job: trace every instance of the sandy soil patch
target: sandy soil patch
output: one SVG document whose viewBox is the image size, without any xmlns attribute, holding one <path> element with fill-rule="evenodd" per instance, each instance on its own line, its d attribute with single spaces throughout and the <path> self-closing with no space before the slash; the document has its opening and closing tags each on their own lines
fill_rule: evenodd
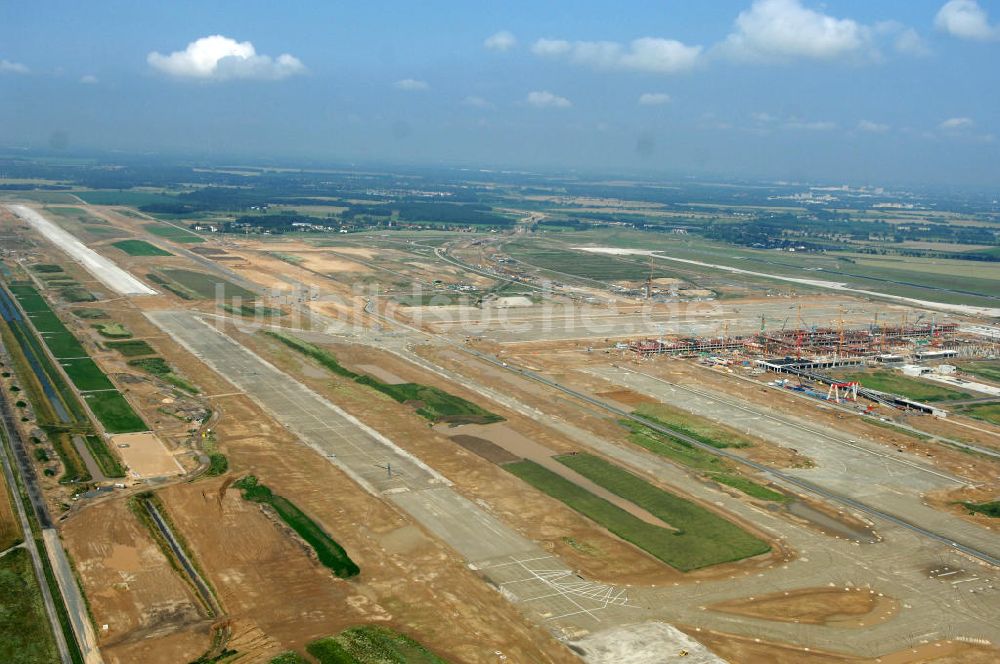
<svg viewBox="0 0 1000 664">
<path fill-rule="evenodd" d="M 143 479 L 172 476 L 184 473 L 181 466 L 157 436 L 151 433 L 133 433 L 131 434 L 118 434 L 111 437 L 111 445 L 122 457 L 132 476 Z"/>
<path fill-rule="evenodd" d="M 331 252 L 299 252 L 294 255 L 302 260 L 301 266 L 307 269 L 322 273 L 334 272 L 369 273 L 373 271 L 365 265 L 338 257 Z"/>
<path fill-rule="evenodd" d="M 819 625 L 837 625 L 843 627 L 863 627 L 886 621 L 896 614 L 900 605 L 896 600 L 882 596 L 872 590 L 860 588 L 814 588 L 779 593 L 724 602 L 710 606 L 712 610 L 768 620 Z"/>
<path fill-rule="evenodd" d="M 371 375 L 388 384 L 402 384 L 407 382 L 395 374 L 381 367 L 370 364 L 360 364 L 356 366 L 359 371 Z"/>
</svg>

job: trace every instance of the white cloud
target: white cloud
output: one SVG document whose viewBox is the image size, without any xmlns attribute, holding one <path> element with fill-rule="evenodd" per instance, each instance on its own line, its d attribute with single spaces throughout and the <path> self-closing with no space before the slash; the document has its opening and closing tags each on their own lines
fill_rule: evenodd
<svg viewBox="0 0 1000 664">
<path fill-rule="evenodd" d="M 941 122 L 939 126 L 941 130 L 954 131 L 969 129 L 974 126 L 974 122 L 971 118 L 965 117 L 952 117 Z"/>
<path fill-rule="evenodd" d="M 566 57 L 572 62 L 602 70 L 621 69 L 655 73 L 674 73 L 690 69 L 696 64 L 702 50 L 702 46 L 689 46 L 675 40 L 649 37 L 632 40 L 627 46 L 616 42 L 604 41 L 579 41 L 571 42 L 564 40 L 542 39 L 537 40 L 532 47 L 532 52 L 542 57 Z"/>
<path fill-rule="evenodd" d="M 831 131 L 837 128 L 836 123 L 828 121 L 808 121 L 792 118 L 787 121 L 784 126 L 789 129 L 812 131 Z"/>
<path fill-rule="evenodd" d="M 20 63 L 9 61 L 5 59 L 0 59 L 0 73 L 28 74 L 30 70 L 26 65 Z"/>
<path fill-rule="evenodd" d="M 899 52 L 907 55 L 918 56 L 926 56 L 931 54 L 931 50 L 920 35 L 912 28 L 906 28 L 899 33 L 894 42 L 894 48 Z"/>
<path fill-rule="evenodd" d="M 500 30 L 484 40 L 483 45 L 486 49 L 490 50 L 503 52 L 514 48 L 517 44 L 517 39 L 511 32 L 504 30 Z"/>
<path fill-rule="evenodd" d="M 890 129 L 889 125 L 866 120 L 861 120 L 858 124 L 858 129 L 861 131 L 873 133 L 884 133 Z"/>
<path fill-rule="evenodd" d="M 397 89 L 405 91 L 424 91 L 429 90 L 430 86 L 426 81 L 409 78 L 407 78 L 395 82 L 393 86 Z"/>
<path fill-rule="evenodd" d="M 281 54 L 276 59 L 270 56 L 257 54 L 254 45 L 248 41 L 240 42 L 221 35 L 211 35 L 189 43 L 183 51 L 176 51 L 167 55 L 152 51 L 147 57 L 148 65 L 173 77 L 209 80 L 245 79 L 276 80 L 305 72 L 305 68 L 301 61 L 289 54 Z"/>
<path fill-rule="evenodd" d="M 483 109 L 490 109 L 494 107 L 492 103 L 482 97 L 474 95 L 466 96 L 462 103 L 467 106 Z"/>
<path fill-rule="evenodd" d="M 1000 38 L 1000 26 L 990 25 L 987 14 L 976 0 L 950 0 L 941 7 L 935 18 L 935 28 L 960 39 L 979 40 L 983 41 Z"/>
<path fill-rule="evenodd" d="M 80 78 L 80 83 L 85 84 L 96 84 L 100 81 L 96 76 L 92 75 L 85 75 Z"/>
<path fill-rule="evenodd" d="M 567 98 L 556 95 L 548 91 L 532 91 L 527 95 L 526 100 L 528 104 L 537 108 L 567 108 L 573 105 Z"/>
<path fill-rule="evenodd" d="M 755 0 L 751 8 L 740 13 L 736 20 L 736 30 L 719 46 L 723 52 L 737 59 L 753 61 L 804 58 L 827 60 L 864 55 L 870 49 L 871 29 L 851 19 L 839 19 L 805 7 L 797 0 Z"/>
<path fill-rule="evenodd" d="M 666 104 L 671 101 L 670 95 L 665 93 L 642 93 L 638 99 L 638 104 L 645 106 L 657 106 Z"/>
</svg>

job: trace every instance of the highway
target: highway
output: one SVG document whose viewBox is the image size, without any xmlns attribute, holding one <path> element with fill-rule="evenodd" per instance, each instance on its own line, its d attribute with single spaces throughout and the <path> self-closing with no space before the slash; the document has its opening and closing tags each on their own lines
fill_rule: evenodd
<svg viewBox="0 0 1000 664">
<path fill-rule="evenodd" d="M 0 449 L 0 460 L 7 485 L 9 486 L 14 505 L 19 516 L 25 549 L 29 552 L 47 617 L 62 664 L 72 664 L 70 653 L 58 617 L 54 601 L 45 577 L 42 559 L 36 544 L 13 472 L 7 452 L 8 442 L 13 448 L 15 439 L 20 439 L 16 429 L 10 426 L 9 415 L 9 407 L 4 394 L 0 391 L 0 408 L 3 412 L 3 417 L 0 423 L 0 435 L 3 439 Z"/>
</svg>

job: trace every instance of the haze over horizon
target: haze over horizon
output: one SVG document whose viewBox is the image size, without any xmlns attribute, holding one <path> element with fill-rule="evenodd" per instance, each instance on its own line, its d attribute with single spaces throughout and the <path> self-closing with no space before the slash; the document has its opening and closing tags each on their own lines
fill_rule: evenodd
<svg viewBox="0 0 1000 664">
<path fill-rule="evenodd" d="M 632 1 L 609 7 L 561 1 L 545 3 L 510 2 L 500 8 L 441 2 L 366 6 L 313 2 L 292 6 L 255 2 L 145 4 L 52 2 L 45 7 L 11 2 L 0 8 L 0 146 L 192 154 L 206 156 L 374 162 L 666 174 L 707 174 L 779 179 L 994 186 L 1000 174 L 1000 75 L 1000 2 L 981 0 L 858 1 L 746 0 L 703 3 Z"/>
</svg>

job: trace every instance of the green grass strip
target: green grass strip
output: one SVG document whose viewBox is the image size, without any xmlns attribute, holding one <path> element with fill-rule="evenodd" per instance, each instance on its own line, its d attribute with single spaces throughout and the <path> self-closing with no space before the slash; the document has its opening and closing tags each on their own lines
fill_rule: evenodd
<svg viewBox="0 0 1000 664">
<path fill-rule="evenodd" d="M 242 491 L 243 499 L 270 505 L 284 522 L 288 525 L 314 549 L 321 563 L 333 571 L 338 577 L 349 578 L 358 575 L 361 570 L 341 546 L 335 541 L 315 522 L 290 501 L 274 493 L 267 487 L 259 483 L 255 476 L 246 476 L 234 484 Z"/>
</svg>

